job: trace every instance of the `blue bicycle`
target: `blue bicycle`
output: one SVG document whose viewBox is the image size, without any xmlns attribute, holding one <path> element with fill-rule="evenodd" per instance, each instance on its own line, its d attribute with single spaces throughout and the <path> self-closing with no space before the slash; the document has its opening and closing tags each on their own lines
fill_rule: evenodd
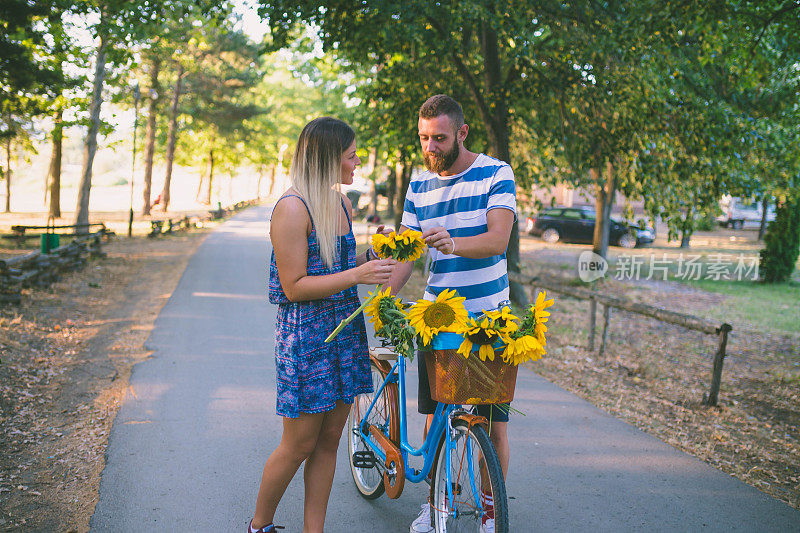
<svg viewBox="0 0 800 533">
<path fill-rule="evenodd" d="M 371 348 L 370 355 L 374 393 L 359 396 L 353 403 L 348 422 L 348 442 L 351 470 L 356 487 L 365 499 L 376 499 L 385 492 L 390 498 L 398 498 L 402 493 L 405 481 L 416 483 L 427 480 L 429 472 L 433 471 L 431 486 L 431 514 L 436 533 L 490 531 L 507 533 L 509 529 L 508 509 L 505 484 L 498 455 L 489 437 L 487 420 L 456 405 L 439 404 L 426 437 L 418 450 L 409 444 L 407 430 L 405 373 L 406 361 L 388 348 Z M 409 465 L 409 456 L 423 457 L 423 467 L 417 470 Z"/>
</svg>

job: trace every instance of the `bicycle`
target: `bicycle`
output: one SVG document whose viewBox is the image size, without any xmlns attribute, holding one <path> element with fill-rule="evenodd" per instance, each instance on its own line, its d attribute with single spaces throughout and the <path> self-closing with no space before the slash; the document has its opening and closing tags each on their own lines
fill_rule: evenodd
<svg viewBox="0 0 800 533">
<path fill-rule="evenodd" d="M 384 492 L 391 498 L 398 498 L 402 493 L 405 481 L 416 483 L 426 480 L 433 468 L 431 487 L 434 530 L 438 533 L 480 530 L 484 517 L 493 518 L 496 533 L 507 533 L 510 528 L 505 484 L 498 455 L 489 437 L 487 420 L 456 405 L 439 404 L 425 439 L 418 449 L 410 445 L 407 436 L 405 372 L 405 357 L 398 357 L 390 348 L 370 348 L 371 369 L 374 393 L 361 395 L 354 400 L 348 420 L 348 444 L 351 472 L 358 491 L 366 499 L 378 499 Z M 490 493 L 494 503 L 493 514 L 483 506 L 481 492 Z M 422 469 L 411 468 L 408 456 L 420 456 L 424 458 Z"/>
</svg>

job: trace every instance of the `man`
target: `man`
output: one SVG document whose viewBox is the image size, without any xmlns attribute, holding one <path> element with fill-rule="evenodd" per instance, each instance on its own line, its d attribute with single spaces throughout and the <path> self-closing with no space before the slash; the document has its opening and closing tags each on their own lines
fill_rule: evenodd
<svg viewBox="0 0 800 533">
<path fill-rule="evenodd" d="M 407 192 L 401 228 L 419 231 L 430 248 L 432 263 L 424 297 L 432 301 L 443 289 L 456 289 L 460 296 L 466 297 L 465 306 L 470 313 L 479 314 L 484 310 L 496 309 L 500 303 L 508 299 L 509 287 L 505 254 L 516 215 L 516 197 L 513 171 L 507 163 L 464 149 L 469 129 L 459 103 L 447 95 L 437 95 L 428 99 L 419 110 L 418 131 L 425 165 L 428 170 L 413 179 Z M 486 406 L 478 407 L 478 413 L 492 420 L 491 437 L 499 455 L 504 477 L 507 473 L 510 452 L 507 434 L 508 406 Z M 419 371 L 419 412 L 427 414 L 426 433 L 437 405 L 431 398 L 424 353 L 417 356 Z M 410 529 L 411 533 L 427 533 L 432 531 L 430 507 L 426 502 Z M 413 270 L 413 263 L 403 263 L 396 270 L 390 282 L 395 294 L 405 283 Z M 494 532 L 493 519 L 487 519 L 480 531 Z"/>
</svg>

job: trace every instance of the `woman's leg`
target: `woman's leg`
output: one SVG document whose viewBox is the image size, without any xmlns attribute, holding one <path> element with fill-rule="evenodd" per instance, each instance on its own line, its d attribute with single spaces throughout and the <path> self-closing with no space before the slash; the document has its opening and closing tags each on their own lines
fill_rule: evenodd
<svg viewBox="0 0 800 533">
<path fill-rule="evenodd" d="M 300 465 L 314 452 L 327 413 L 310 414 L 301 412 L 298 418 L 283 418 L 283 432 L 280 444 L 269 457 L 264 467 L 257 499 L 255 513 L 252 523 L 255 528 L 262 527 L 272 522 L 276 509 L 281 498 Z"/>
<path fill-rule="evenodd" d="M 327 412 L 323 421 L 316 447 L 311 455 L 307 460 L 304 469 L 305 491 L 304 518 L 304 533 L 322 533 L 330 493 L 335 470 L 338 445 L 350 410 L 350 405 L 342 402 L 337 402 L 337 406 L 332 410 Z"/>
</svg>

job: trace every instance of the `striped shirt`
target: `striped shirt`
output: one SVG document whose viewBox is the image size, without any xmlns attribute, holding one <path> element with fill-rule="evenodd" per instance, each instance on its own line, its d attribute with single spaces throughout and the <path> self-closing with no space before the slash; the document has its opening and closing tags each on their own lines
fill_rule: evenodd
<svg viewBox="0 0 800 533">
<path fill-rule="evenodd" d="M 412 179 L 407 192 L 401 225 L 420 232 L 438 226 L 444 226 L 453 237 L 463 237 L 479 235 L 487 231 L 487 214 L 490 209 L 501 208 L 511 210 L 516 215 L 516 195 L 513 171 L 508 164 L 480 153 L 471 166 L 462 173 L 452 176 L 442 176 L 426 171 Z M 508 299 L 509 293 L 506 253 L 479 259 L 466 258 L 442 253 L 430 247 L 432 262 L 424 296 L 425 300 L 432 300 L 445 289 L 453 289 L 466 298 L 465 304 L 468 311 L 475 313 L 496 308 L 500 302 Z"/>
</svg>

